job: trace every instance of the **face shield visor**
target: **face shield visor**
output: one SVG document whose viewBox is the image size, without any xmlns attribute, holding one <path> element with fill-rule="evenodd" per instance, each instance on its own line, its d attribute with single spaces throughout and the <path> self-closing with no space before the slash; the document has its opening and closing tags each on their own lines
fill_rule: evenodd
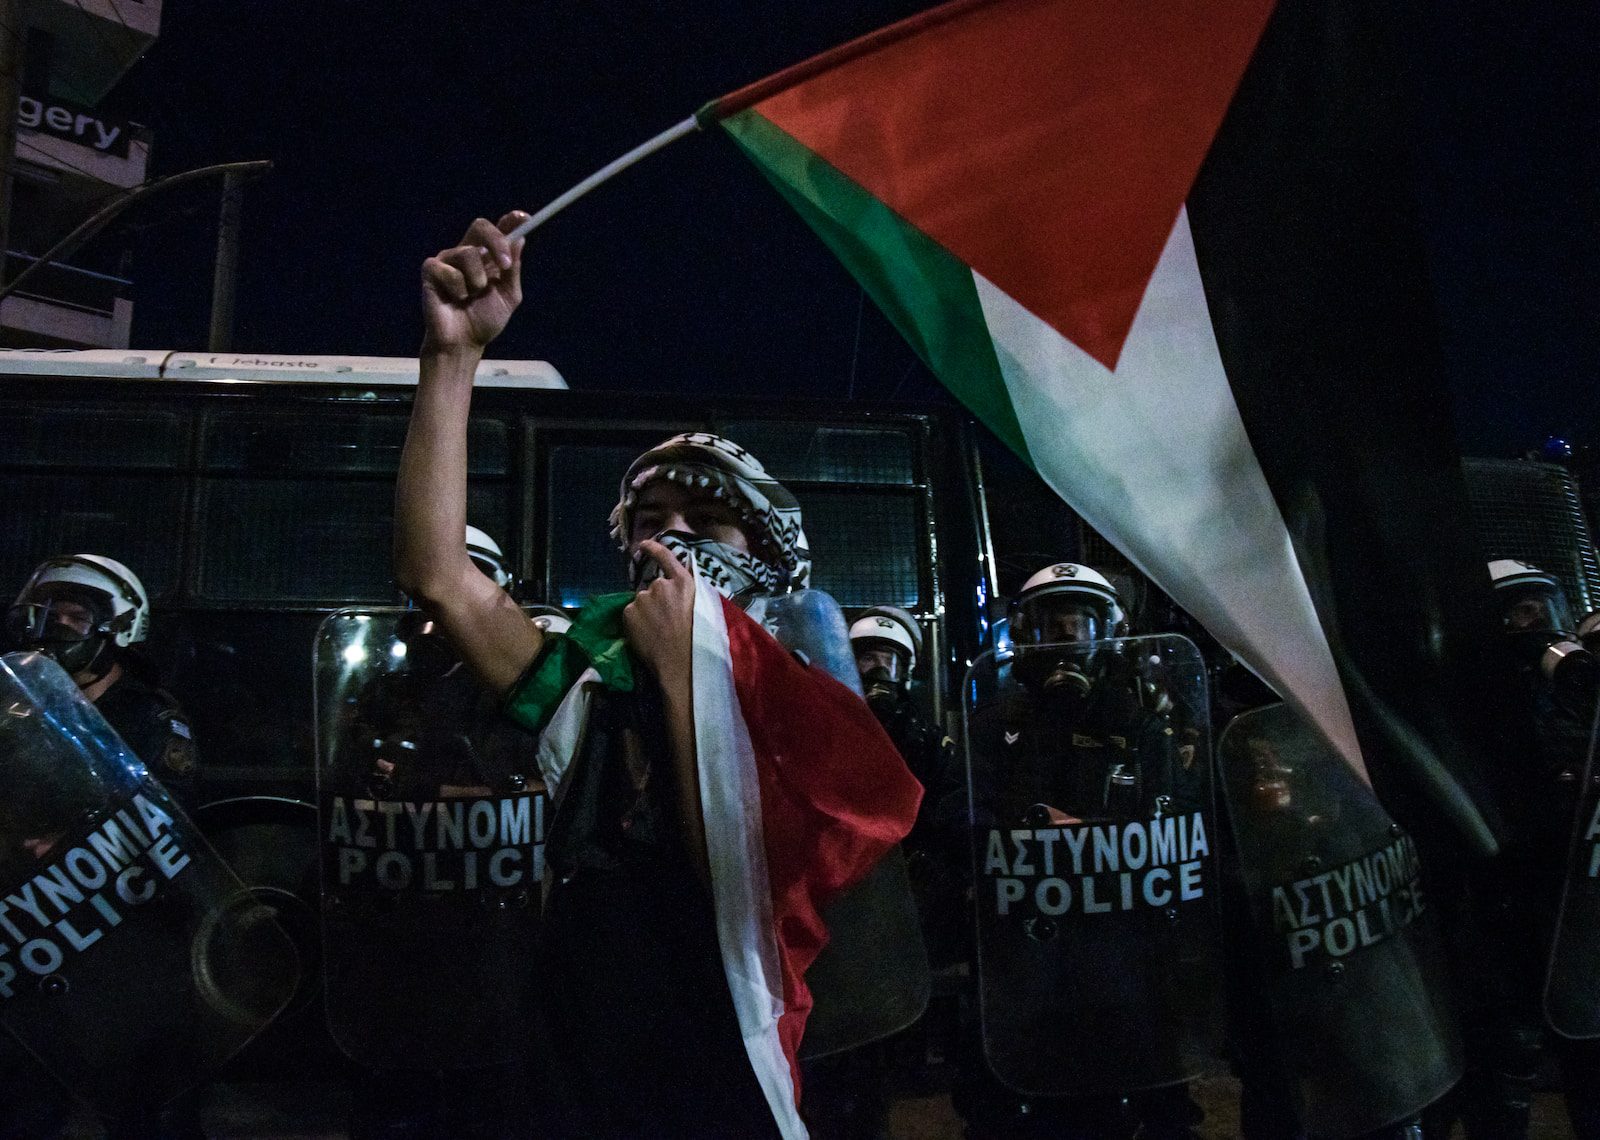
<svg viewBox="0 0 1600 1140">
<path fill-rule="evenodd" d="M 1293 784 L 1295 776 L 1294 768 L 1285 762 L 1271 741 L 1257 738 L 1249 740 L 1248 771 L 1243 774 L 1249 782 L 1248 802 L 1255 813 L 1264 816 L 1289 811 L 1294 805 Z"/>
<path fill-rule="evenodd" d="M 1018 647 L 1076 643 L 1106 639 L 1111 636 L 1105 603 L 1074 592 L 1055 592 L 1024 601 L 1009 627 L 1013 643 Z"/>
<path fill-rule="evenodd" d="M 886 640 L 858 639 L 851 645 L 867 704 L 880 714 L 890 712 L 899 706 L 909 690 L 909 655 L 903 646 Z"/>
<path fill-rule="evenodd" d="M 1535 582 L 1500 591 L 1505 595 L 1501 611 L 1506 632 L 1516 634 L 1530 631 L 1551 633 L 1573 631 L 1575 625 L 1564 595 L 1560 588 L 1546 583 Z"/>
<path fill-rule="evenodd" d="M 1092 672 L 1093 652 L 1086 643 L 1104 640 L 1114 635 L 1107 602 L 1078 591 L 1052 591 L 1024 601 L 1017 609 L 1010 628 L 1016 655 L 1014 667 L 1020 680 L 1041 695 L 1076 706 L 1087 700 L 1093 688 Z"/>
<path fill-rule="evenodd" d="M 1586 724 L 1593 718 L 1596 697 L 1600 694 L 1600 661 L 1586 644 L 1575 639 L 1575 622 L 1560 586 L 1538 581 L 1502 589 L 1504 628 L 1515 658 L 1523 668 L 1535 668 L 1551 686 L 1555 702 L 1571 715 Z"/>
<path fill-rule="evenodd" d="M 858 641 L 852 647 L 858 670 L 864 681 L 870 676 L 876 677 L 895 685 L 905 685 L 909 680 L 907 666 L 908 656 L 902 647 L 886 641 Z"/>
<path fill-rule="evenodd" d="M 109 594 L 91 587 L 72 583 L 45 583 L 6 611 L 3 634 L 9 648 L 40 651 L 53 658 L 70 673 L 78 673 L 89 667 L 116 631 L 112 600 Z"/>
</svg>

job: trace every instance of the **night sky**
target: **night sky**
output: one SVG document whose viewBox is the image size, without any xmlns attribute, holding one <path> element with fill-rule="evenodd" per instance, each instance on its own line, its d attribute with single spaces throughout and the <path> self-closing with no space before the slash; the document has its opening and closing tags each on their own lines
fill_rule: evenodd
<svg viewBox="0 0 1600 1140">
<path fill-rule="evenodd" d="M 418 341 L 415 276 L 422 257 L 455 240 L 473 214 L 537 207 L 609 160 L 730 89 L 926 6 L 916 0 L 593 2 L 217 4 L 167 0 L 161 39 L 113 95 L 118 109 L 156 129 L 153 175 L 224 161 L 271 158 L 277 169 L 247 191 L 235 348 L 255 352 L 409 355 Z M 1463 445 L 1470 454 L 1517 454 L 1555 432 L 1600 445 L 1600 66 L 1596 16 L 1545 15 L 1537 3 L 1462 17 L 1463 6 L 1440 4 L 1417 77 L 1429 96 L 1419 177 Z M 941 398 L 938 387 L 840 266 L 726 139 L 708 134 L 683 140 L 572 208 L 533 237 L 524 307 L 491 354 L 550 359 L 575 387 L 699 393 L 715 391 L 862 400 Z M 127 219 L 134 251 L 135 347 L 194 348 L 206 343 L 216 187 L 182 192 Z"/>
</svg>

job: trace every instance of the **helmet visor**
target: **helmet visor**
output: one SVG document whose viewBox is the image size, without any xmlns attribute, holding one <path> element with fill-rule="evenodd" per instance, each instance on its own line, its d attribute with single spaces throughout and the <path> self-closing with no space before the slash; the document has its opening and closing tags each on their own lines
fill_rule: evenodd
<svg viewBox="0 0 1600 1140">
<path fill-rule="evenodd" d="M 874 670 L 880 670 L 878 675 L 897 685 L 906 679 L 907 653 L 903 647 L 887 640 L 859 639 L 852 646 L 859 674 L 863 676 Z"/>
<path fill-rule="evenodd" d="M 1053 593 L 1031 599 L 1023 604 L 1011 626 L 1012 641 L 1019 646 L 1073 643 L 1101 640 L 1111 636 L 1104 603 L 1089 599 L 1080 593 Z"/>
<path fill-rule="evenodd" d="M 1506 591 L 1502 612 L 1505 628 L 1509 633 L 1530 630 L 1570 632 L 1575 627 L 1563 593 L 1560 589 L 1541 583 L 1534 583 Z"/>
<path fill-rule="evenodd" d="M 11 606 L 5 614 L 4 631 L 8 644 L 27 647 L 45 647 L 77 644 L 108 631 L 112 621 L 111 600 L 104 592 L 81 586 L 66 584 L 49 584 L 37 590 L 27 599 Z"/>
</svg>

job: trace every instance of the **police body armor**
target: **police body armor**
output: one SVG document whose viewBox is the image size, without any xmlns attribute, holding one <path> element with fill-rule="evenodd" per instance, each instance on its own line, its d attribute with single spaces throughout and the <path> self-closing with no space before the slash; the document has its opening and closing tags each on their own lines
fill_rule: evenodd
<svg viewBox="0 0 1600 1140">
<path fill-rule="evenodd" d="M 1600 771 L 1595 760 L 1600 749 L 1600 711 L 1591 724 L 1568 857 L 1559 913 L 1554 932 L 1544 998 L 1545 1017 L 1555 1031 L 1569 1038 L 1590 1039 L 1600 1037 Z"/>
<path fill-rule="evenodd" d="M 193 824 L 54 661 L 34 652 L 0 657 L 0 1021 L 67 1087 L 107 1116 L 146 1112 L 196 1084 L 262 1030 L 290 1001 L 300 972 L 293 946 L 268 907 L 253 897 L 204 841 Z"/>
<path fill-rule="evenodd" d="M 983 1050 L 992 1071 L 1006 1086 L 1031 1097 L 1121 1093 L 1173 1084 L 1194 1076 L 1217 1050 L 1221 969 L 1212 784 L 1204 667 L 1197 648 L 1181 637 L 1168 636 L 1028 647 L 1006 660 L 984 653 L 967 674 L 965 716 Z"/>
<path fill-rule="evenodd" d="M 913 1024 L 926 1008 L 932 990 L 931 973 L 903 850 L 897 846 L 889 851 L 865 879 L 832 902 L 824 914 L 830 940 L 806 974 L 814 1002 L 800 1050 L 803 1059 L 832 1055 L 891 1036 Z M 820 668 L 859 695 L 861 688 L 842 610 L 826 592 L 807 589 L 759 600 L 747 611 L 783 645 L 813 667 Z"/>
<path fill-rule="evenodd" d="M 1254 947 L 1277 1058 L 1293 1084 L 1299 1113 L 1322 1137 L 1351 1138 L 1409 1118 L 1450 1090 L 1463 1071 L 1460 1042 L 1440 944 L 1422 888 L 1416 844 L 1382 809 L 1371 790 L 1335 752 L 1285 705 L 1275 704 L 1237 716 L 1222 734 L 1217 752 L 1254 932 Z"/>
<path fill-rule="evenodd" d="M 520 1054 L 531 1015 L 547 806 L 536 762 L 536 740 L 499 715 L 497 701 L 470 673 L 421 611 L 385 608 L 341 611 L 329 616 L 318 630 L 314 658 L 318 735 L 318 836 L 323 974 L 328 1027 L 335 1041 L 350 1058 L 373 1069 L 447 1069 L 480 1067 L 513 1060 Z"/>
</svg>

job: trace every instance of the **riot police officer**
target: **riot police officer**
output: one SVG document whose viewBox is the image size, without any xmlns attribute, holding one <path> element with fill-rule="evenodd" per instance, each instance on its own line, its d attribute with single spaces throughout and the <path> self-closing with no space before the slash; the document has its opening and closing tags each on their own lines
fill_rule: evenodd
<svg viewBox="0 0 1600 1140">
<path fill-rule="evenodd" d="M 498 586 L 516 598 L 519 593 L 519 583 L 499 543 L 481 528 L 468 524 L 465 528 L 465 543 L 469 557 L 475 566 Z"/>
<path fill-rule="evenodd" d="M 848 628 L 849 648 L 868 705 L 925 791 L 917 824 L 904 842 L 906 865 L 924 943 L 932 963 L 941 967 L 960 961 L 967 914 L 962 888 L 967 863 L 964 843 L 941 843 L 932 826 L 937 801 L 953 784 L 951 766 L 954 746 L 919 715 L 912 693 L 913 678 L 924 641 L 920 624 L 907 610 L 888 604 L 864 610 Z M 927 1055 L 933 1025 L 943 1023 L 936 1014 L 886 1041 L 803 1062 L 806 1120 L 811 1135 L 821 1140 L 874 1140 L 887 1135 L 891 1075 L 913 1066 L 904 1063 L 919 1053 Z"/>
<path fill-rule="evenodd" d="M 1036 810 L 1056 822 L 1103 816 L 1128 817 L 1147 807 L 1156 788 L 1185 807 L 1185 774 L 1194 771 L 1195 710 L 1180 709 L 1157 676 L 1116 646 L 1073 648 L 1127 635 L 1129 623 L 1114 585 L 1099 571 L 1077 563 L 1056 563 L 1030 576 L 1013 604 L 1009 632 L 1017 655 L 1012 668 L 1031 697 L 1026 716 L 1020 708 L 1002 709 L 1006 746 L 1020 758 L 1029 750 L 1023 743 L 1028 735 L 1051 740 L 1060 751 L 1036 774 Z M 1172 772 L 1171 786 L 1164 786 L 1165 772 Z M 1149 779 L 1160 771 L 1164 780 Z"/>
<path fill-rule="evenodd" d="M 55 659 L 70 674 L 83 693 L 166 788 L 186 806 L 192 800 L 198 776 L 196 751 L 189 719 L 173 697 L 157 686 L 154 667 L 139 651 L 150 631 L 150 605 L 147 592 L 137 576 L 124 564 L 99 554 L 77 554 L 48 559 L 33 571 L 6 615 L 7 648 L 37 650 Z"/>
<path fill-rule="evenodd" d="M 1206 785 L 1205 760 L 1196 749 L 1202 710 L 1187 709 L 1162 682 L 1159 661 L 1140 657 L 1111 640 L 1127 635 L 1129 622 L 1116 588 L 1102 572 L 1082 564 L 1061 561 L 1032 574 L 1010 607 L 1011 673 L 1019 684 L 969 719 L 970 752 L 989 761 L 973 770 L 973 809 L 977 828 L 1047 828 L 1132 821 L 1201 809 Z M 957 1106 L 968 1122 L 968 1136 L 1138 1137 L 1191 1137 L 1203 1116 L 1180 1082 L 1142 1088 L 1138 1091 L 1064 1097 L 1019 1097 L 977 1068 L 957 1091 Z M 1154 1040 L 1134 1041 L 1161 996 L 1143 985 L 1162 971 L 1138 965 L 1149 946 L 1127 946 L 1122 960 L 1092 963 L 1104 976 L 1097 981 L 1074 979 L 1073 985 L 1117 991 L 1126 1000 L 1120 1030 L 1102 1029 L 1108 1054 L 1124 1045 L 1130 1058 Z M 1032 936 L 1052 939 L 1035 924 Z M 1049 977 L 1034 984 L 1056 986 Z"/>
<path fill-rule="evenodd" d="M 1480 884 L 1480 921 L 1490 954 L 1478 988 L 1489 995 L 1472 1024 L 1477 1064 L 1459 1090 L 1460 1112 L 1469 1137 L 1516 1137 L 1528 1134 L 1531 1093 L 1544 1047 L 1551 1044 L 1560 1061 L 1569 1116 L 1579 1137 L 1600 1137 L 1600 1042 L 1547 1034 L 1541 1012 L 1541 990 L 1556 925 L 1569 842 L 1581 792 L 1600 677 L 1593 654 L 1582 643 L 1562 588 L 1552 574 L 1520 560 L 1496 559 L 1488 566 L 1503 624 L 1504 648 L 1524 685 L 1523 695 L 1533 716 L 1538 754 L 1517 773 L 1518 793 L 1507 807 L 1514 834 L 1489 882 Z"/>
<path fill-rule="evenodd" d="M 197 757 L 190 721 L 176 700 L 158 685 L 153 664 L 139 651 L 150 631 L 150 599 L 140 579 L 125 564 L 100 554 L 76 554 L 50 558 L 34 569 L 5 615 L 5 649 L 39 651 L 59 663 L 117 734 L 181 805 L 192 806 L 198 780 Z M 12 1089 L 0 1090 L 0 1130 L 14 1128 L 37 1135 L 48 1135 L 65 1122 L 65 1105 L 40 1091 L 53 1086 L 30 1058 L 14 1057 L 15 1045 L 0 1035 L 0 1064 Z M 111 1127 L 113 1136 L 198 1134 L 199 1128 L 192 1100 L 182 1100 L 162 1122 L 155 1108 Z M 52 839 L 42 835 L 28 843 L 28 855 L 44 856 Z"/>
<path fill-rule="evenodd" d="M 424 804 L 540 792 L 534 740 L 500 714 L 496 697 L 468 669 L 433 617 L 418 607 L 399 614 L 392 646 L 378 657 L 391 667 L 364 682 L 354 699 L 353 718 L 345 728 L 337 766 L 343 787 L 380 800 Z M 499 1137 L 540 1133 L 538 1094 L 532 1074 L 541 1066 L 527 1055 L 533 1046 L 523 1040 L 496 1061 L 477 1058 L 471 1067 L 425 1067 L 411 1055 L 397 1067 L 364 1066 L 352 1074 L 348 1129 L 355 1140 L 418 1136 Z M 481 528 L 465 526 L 465 549 L 474 568 L 510 596 L 518 583 L 497 541 Z M 520 907 L 496 911 L 504 926 L 474 926 L 475 935 L 514 944 L 524 925 Z M 421 910 L 407 933 L 421 933 L 461 919 L 451 897 L 441 895 L 438 915 Z M 561 632 L 571 623 L 557 607 L 525 607 L 540 630 Z"/>
<path fill-rule="evenodd" d="M 882 722 L 895 723 L 906 708 L 911 681 L 922 646 L 922 632 L 919 624 L 908 612 L 894 605 L 869 606 L 849 628 L 849 637 L 867 701 Z"/>
<path fill-rule="evenodd" d="M 898 606 L 882 605 L 867 608 L 849 627 L 851 647 L 867 702 L 926 791 L 924 813 L 930 811 L 949 781 L 953 743 L 919 715 L 912 694 L 912 683 L 923 645 L 922 627 L 912 615 Z"/>
</svg>

